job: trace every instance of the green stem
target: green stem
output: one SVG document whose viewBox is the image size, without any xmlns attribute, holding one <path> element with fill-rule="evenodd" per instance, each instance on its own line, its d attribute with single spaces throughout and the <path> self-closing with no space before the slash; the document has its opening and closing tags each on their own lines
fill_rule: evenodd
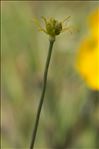
<svg viewBox="0 0 99 149">
<path fill-rule="evenodd" d="M 53 45 L 55 40 L 50 40 L 49 50 L 46 62 L 44 74 L 43 83 L 43 88 L 41 96 L 40 101 L 38 108 L 36 119 L 33 132 L 32 137 L 31 144 L 30 145 L 30 149 L 33 149 L 34 147 L 35 140 L 37 132 L 39 122 L 40 116 L 41 111 L 44 99 L 45 92 L 46 88 L 47 81 L 47 77 L 49 65 L 51 56 Z"/>
</svg>

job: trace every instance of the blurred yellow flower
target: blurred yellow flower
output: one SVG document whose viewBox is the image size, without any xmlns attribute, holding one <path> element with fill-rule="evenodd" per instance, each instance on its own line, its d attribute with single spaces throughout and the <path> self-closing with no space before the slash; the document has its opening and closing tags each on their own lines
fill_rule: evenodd
<svg viewBox="0 0 99 149">
<path fill-rule="evenodd" d="M 93 12 L 91 16 L 90 14 L 89 20 L 87 21 L 89 21 L 89 25 L 92 33 L 94 37 L 95 36 L 98 36 L 97 38 L 99 38 L 99 11 L 99 7 L 94 13 Z"/>
<path fill-rule="evenodd" d="M 76 67 L 78 71 L 86 82 L 89 87 L 94 90 L 99 90 L 99 12 L 97 9 L 90 17 L 90 28 L 92 32 L 91 33 L 90 37 L 89 37 L 85 39 L 84 40 L 81 44 L 79 50 L 78 49 L 77 60 Z"/>
</svg>

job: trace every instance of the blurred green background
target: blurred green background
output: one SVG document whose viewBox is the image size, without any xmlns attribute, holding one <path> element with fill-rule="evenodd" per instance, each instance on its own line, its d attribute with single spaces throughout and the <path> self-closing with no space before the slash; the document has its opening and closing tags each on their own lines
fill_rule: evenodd
<svg viewBox="0 0 99 149">
<path fill-rule="evenodd" d="M 44 103 L 41 114 L 40 121 L 35 144 L 35 149 L 63 149 L 60 147 L 64 142 L 68 131 L 75 123 L 80 113 L 83 106 L 87 100 L 87 88 L 86 86 L 77 73 L 74 67 L 76 51 L 79 46 L 81 40 L 85 35 L 87 31 L 88 33 L 87 18 L 91 11 L 95 10 L 99 6 L 99 2 L 85 1 L 2 1 L 1 8 L 1 46 L 2 50 L 1 52 L 2 60 L 1 58 L 2 68 L 1 66 L 2 71 L 1 78 L 2 76 L 1 89 L 2 96 L 1 105 L 1 130 L 2 128 L 1 136 L 2 141 L 1 148 L 4 149 L 28 149 L 30 144 L 32 132 L 36 115 L 37 109 L 42 88 L 42 83 L 43 73 L 49 45 L 48 37 L 45 33 L 38 32 L 37 27 L 33 24 L 33 19 L 36 18 L 41 22 L 41 16 L 49 17 L 53 17 L 57 19 L 62 20 L 66 17 L 70 15 L 71 17 L 67 25 L 73 26 L 73 33 L 66 32 L 57 37 L 54 47 L 51 60 L 49 71 L 46 94 Z M 95 149 L 95 131 L 90 126 L 86 129 L 76 138 L 76 131 L 74 135 L 73 135 L 76 139 L 72 145 L 73 148 L 90 149 Z"/>
</svg>

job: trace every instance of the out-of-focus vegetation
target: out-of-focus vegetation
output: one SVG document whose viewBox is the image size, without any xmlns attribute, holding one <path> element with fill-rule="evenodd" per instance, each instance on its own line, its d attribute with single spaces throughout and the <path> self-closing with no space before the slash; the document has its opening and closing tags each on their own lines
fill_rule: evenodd
<svg viewBox="0 0 99 149">
<path fill-rule="evenodd" d="M 1 114 L 2 142 L 2 149 L 28 149 L 29 147 L 36 114 L 39 101 L 39 98 L 41 94 L 43 73 L 49 44 L 48 38 L 45 34 L 38 32 L 33 22 L 33 18 L 38 18 L 39 20 L 41 16 L 49 17 L 53 17 L 62 20 L 67 16 L 71 15 L 70 21 L 67 23 L 73 26 L 73 33 L 66 32 L 60 35 L 57 39 L 55 43 L 49 71 L 46 94 L 43 107 L 38 130 L 37 135 L 35 147 L 37 149 L 53 149 L 51 148 L 61 149 L 61 146 L 65 146 L 64 144 L 68 144 L 72 136 L 68 137 L 68 133 L 76 129 L 72 129 L 75 124 L 79 116 L 82 111 L 83 107 L 87 101 L 87 88 L 84 83 L 79 77 L 74 67 L 75 59 L 75 55 L 80 42 L 85 35 L 88 31 L 86 21 L 91 11 L 95 10 L 99 4 L 97 0 L 97 2 L 85 1 L 66 1 L 68 2 L 62 1 L 20 1 L 3 1 L 1 6 L 2 10 L 1 17 L 1 36 L 2 60 L 1 58 L 2 66 L 2 80 L 1 85 L 2 101 Z M 97 134 L 94 127 L 93 123 L 86 128 L 78 135 L 79 132 L 77 131 L 84 122 L 81 121 L 73 135 L 73 140 L 71 146 L 74 148 L 91 149 L 95 149 L 95 141 L 98 140 L 96 136 Z M 96 124 L 99 120 L 96 119 L 98 111 L 96 111 L 92 116 L 91 120 Z M 66 143 L 67 139 L 68 138 L 68 143 Z"/>
</svg>

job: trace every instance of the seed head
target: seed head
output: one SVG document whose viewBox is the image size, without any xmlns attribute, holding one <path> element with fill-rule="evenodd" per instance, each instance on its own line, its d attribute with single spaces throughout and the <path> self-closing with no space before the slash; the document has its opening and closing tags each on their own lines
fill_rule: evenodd
<svg viewBox="0 0 99 149">
<path fill-rule="evenodd" d="M 44 25 L 46 26 L 42 27 L 41 24 L 37 21 L 39 20 L 35 20 L 35 24 L 38 26 L 39 30 L 39 31 L 43 31 L 44 32 L 50 36 L 50 40 L 51 38 L 52 40 L 56 38 L 55 37 L 59 35 L 61 33 L 70 29 L 70 27 L 65 26 L 67 27 L 63 27 L 65 21 L 67 21 L 70 17 L 69 15 L 67 18 L 62 21 L 59 21 L 51 17 L 52 18 L 48 18 L 42 17 L 42 18 L 44 22 Z"/>
</svg>

